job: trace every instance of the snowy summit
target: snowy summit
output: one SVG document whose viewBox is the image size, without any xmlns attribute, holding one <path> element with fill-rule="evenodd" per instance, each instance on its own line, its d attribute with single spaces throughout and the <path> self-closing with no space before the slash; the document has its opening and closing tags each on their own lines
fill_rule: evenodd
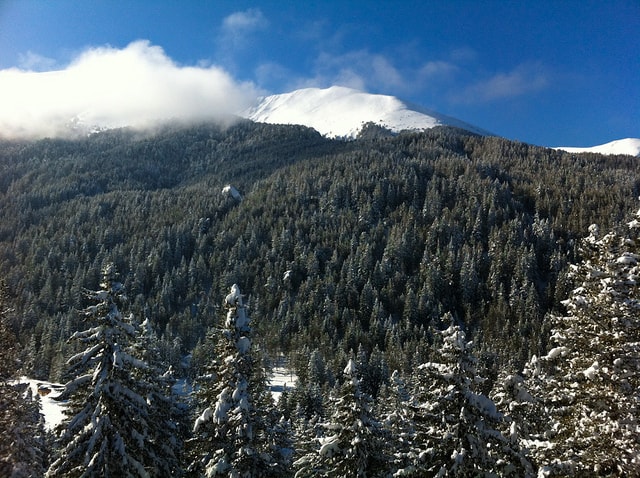
<svg viewBox="0 0 640 478">
<path fill-rule="evenodd" d="M 554 149 L 562 150 L 573 153 L 579 153 L 584 152 L 597 153 L 609 155 L 623 155 L 640 156 L 640 138 L 626 138 L 624 139 L 616 140 L 608 143 L 591 147 L 579 148 L 581 147 L 555 147 Z"/>
<path fill-rule="evenodd" d="M 414 130 L 421 131 L 441 125 L 455 126 L 479 134 L 486 135 L 490 133 L 458 120 L 424 109 L 410 105 L 392 96 L 372 94 L 341 86 L 334 86 L 325 89 L 308 88 L 262 98 L 257 105 L 246 111 L 242 116 L 254 121 L 275 124 L 299 124 L 314 128 L 324 136 L 336 138 L 355 138 L 366 123 L 373 123 L 395 132 L 406 130 Z"/>
</svg>

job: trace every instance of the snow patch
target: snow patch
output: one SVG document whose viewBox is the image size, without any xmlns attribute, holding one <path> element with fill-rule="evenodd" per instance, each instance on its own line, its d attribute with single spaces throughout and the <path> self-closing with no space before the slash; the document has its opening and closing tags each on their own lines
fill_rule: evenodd
<svg viewBox="0 0 640 478">
<path fill-rule="evenodd" d="M 242 196 L 238 190 L 233 186 L 231 185 L 227 185 L 222 189 L 222 193 L 225 195 L 229 196 L 238 201 L 242 201 Z"/>
<path fill-rule="evenodd" d="M 550 350 L 546 356 L 541 358 L 551 360 L 555 359 L 561 356 L 565 356 L 569 351 L 570 350 L 566 347 L 562 346 L 561 347 L 557 347 Z"/>
<path fill-rule="evenodd" d="M 350 359 L 347 364 L 344 370 L 343 371 L 344 374 L 348 376 L 353 377 L 356 375 L 357 369 L 356 365 L 353 359 Z"/>
<path fill-rule="evenodd" d="M 196 433 L 201 426 L 212 419 L 213 415 L 213 410 L 209 407 L 208 406 L 196 420 L 194 425 L 193 432 Z"/>
<path fill-rule="evenodd" d="M 339 437 L 336 435 L 321 439 L 321 446 L 319 452 L 320 456 L 330 458 L 340 453 L 340 444 Z"/>
<path fill-rule="evenodd" d="M 233 284 L 231 288 L 230 292 L 226 297 L 224 302 L 228 305 L 233 306 L 237 305 L 240 301 L 242 296 L 240 292 L 240 290 L 237 284 Z"/>
<path fill-rule="evenodd" d="M 45 422 L 45 428 L 52 431 L 57 425 L 61 424 L 65 417 L 64 411 L 66 407 L 65 402 L 60 402 L 55 400 L 62 392 L 65 385 L 32 379 L 25 377 L 21 377 L 17 382 L 28 384 L 32 392 L 33 396 L 40 395 L 41 409 Z"/>
<path fill-rule="evenodd" d="M 617 258 L 616 263 L 622 265 L 633 265 L 637 264 L 638 260 L 638 256 L 635 254 L 627 252 L 626 251 L 623 255 Z"/>
<path fill-rule="evenodd" d="M 295 387 L 295 385 L 298 379 L 294 372 L 286 366 L 286 362 L 284 360 L 280 360 L 272 370 L 268 378 L 268 383 L 269 389 L 275 402 L 278 402 L 283 392 Z"/>
<path fill-rule="evenodd" d="M 592 365 L 582 372 L 585 376 L 586 378 L 590 380 L 594 380 L 597 376 L 598 371 L 600 367 L 599 368 L 599 364 L 596 360 Z"/>
<path fill-rule="evenodd" d="M 261 99 L 257 105 L 244 112 L 241 116 L 254 121 L 275 124 L 298 124 L 313 128 L 326 137 L 355 139 L 366 123 L 374 123 L 395 133 L 405 130 L 423 131 L 441 125 L 446 125 L 461 128 L 477 134 L 489 135 L 489 133 L 459 120 L 408 104 L 392 96 L 372 94 L 340 86 L 334 86 L 325 89 L 313 88 L 300 89 L 289 93 L 269 96 Z"/>
<path fill-rule="evenodd" d="M 572 153 L 581 153 L 585 152 L 605 154 L 606 155 L 623 155 L 640 156 L 640 138 L 626 138 L 624 139 L 616 140 L 605 144 L 589 147 L 554 147 L 553 149 L 566 151 Z"/>
</svg>

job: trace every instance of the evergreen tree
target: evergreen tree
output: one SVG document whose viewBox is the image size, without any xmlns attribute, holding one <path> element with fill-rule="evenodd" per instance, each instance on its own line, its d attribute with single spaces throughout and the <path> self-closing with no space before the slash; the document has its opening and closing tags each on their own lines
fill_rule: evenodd
<svg viewBox="0 0 640 478">
<path fill-rule="evenodd" d="M 189 451 L 191 460 L 190 471 L 194 476 L 263 477 L 287 476 L 290 453 L 282 443 L 283 426 L 274 429 L 276 416 L 272 413 L 272 400 L 266 388 L 266 375 L 260 361 L 255 356 L 252 350 L 252 334 L 249 317 L 239 287 L 234 284 L 224 302 L 227 313 L 225 322 L 216 333 L 217 337 L 214 360 L 205 377 L 201 377 L 197 394 L 198 401 L 206 406 L 196 420 L 193 428 L 194 436 L 189 442 Z"/>
<path fill-rule="evenodd" d="M 147 381 L 148 375 L 142 372 L 148 368 L 147 364 L 135 355 L 133 346 L 138 338 L 138 330 L 132 322 L 132 318 L 123 316 L 120 310 L 125 301 L 124 286 L 116 280 L 115 266 L 109 263 L 103 270 L 99 291 L 87 291 L 87 295 L 98 303 L 85 309 L 85 317 L 94 325 L 88 329 L 74 333 L 71 339 L 87 347 L 68 360 L 70 378 L 58 400 L 69 400 L 65 412 L 68 417 L 59 428 L 59 451 L 46 476 L 93 477 L 146 477 L 179 473 L 172 449 L 166 445 L 171 444 L 171 438 L 167 438 L 165 423 L 153 423 L 157 417 L 149 401 L 153 401 L 154 386 Z"/>
<path fill-rule="evenodd" d="M 542 402 L 531 395 L 526 386 L 525 380 L 521 375 L 514 373 L 509 373 L 505 370 L 500 370 L 490 396 L 495 403 L 499 411 L 504 414 L 505 418 L 500 429 L 513 443 L 521 443 L 526 449 L 531 442 L 538 438 L 537 429 L 548 424 L 548 415 Z"/>
<path fill-rule="evenodd" d="M 422 476 L 531 476 L 531 467 L 516 444 L 512 443 L 498 429 L 503 417 L 491 399 L 482 393 L 483 378 L 478 374 L 477 361 L 472 352 L 472 342 L 467 342 L 465 332 L 458 326 L 452 324 L 440 333 L 441 345 L 434 353 L 433 360 L 417 367 L 416 388 L 412 401 L 413 417 L 416 429 L 416 449 L 410 454 L 416 458 L 412 466 L 408 467 L 406 474 Z"/>
<path fill-rule="evenodd" d="M 397 370 L 390 376 L 390 383 L 382 388 L 377 402 L 383 426 L 386 432 L 386 448 L 392 469 L 396 470 L 396 476 L 409 476 L 416 470 L 412 463 L 416 460 L 413 455 L 415 438 L 415 427 L 411 415 L 410 402 L 411 396 L 406 383 Z"/>
<path fill-rule="evenodd" d="M 640 399 L 640 296 L 638 285 L 640 278 L 640 210 L 625 231 L 612 232 L 600 238 L 597 226 L 591 226 L 589 235 L 581 245 L 582 261 L 571 268 L 570 274 L 578 286 L 563 303 L 567 309 L 567 316 L 551 316 L 552 334 L 550 338 L 552 347 L 544 357 L 532 358 L 527 367 L 527 385 L 532 394 L 542 402 L 550 414 L 547 423 L 537 425 L 538 439 L 532 442 L 534 455 L 544 476 L 637 476 L 640 465 L 640 426 L 638 422 Z"/>
<path fill-rule="evenodd" d="M 18 366 L 18 354 L 15 337 L 10 331 L 6 323 L 5 308 L 4 286 L 0 283 L 0 476 L 15 478 L 37 477 L 44 475 L 45 455 L 45 445 L 46 439 L 43 418 L 40 412 L 38 397 L 32 397 L 30 388 L 25 384 L 15 383 Z"/>
<path fill-rule="evenodd" d="M 384 452 L 384 435 L 383 428 L 374 416 L 371 407 L 371 398 L 361 390 L 355 362 L 350 359 L 344 371 L 345 380 L 338 393 L 331 401 L 330 407 L 333 411 L 327 422 L 319 424 L 325 435 L 317 440 L 318 446 L 301 457 L 294 464 L 297 469 L 296 478 L 309 477 L 323 477 L 350 476 L 362 478 L 388 475 L 389 468 Z"/>
<path fill-rule="evenodd" d="M 144 392 L 148 407 L 149 419 L 147 423 L 149 427 L 149 436 L 154 438 L 148 444 L 151 453 L 156 455 L 155 462 L 156 466 L 153 475 L 158 476 L 178 476 L 182 471 L 180 467 L 179 458 L 183 446 L 182 439 L 186 433 L 187 410 L 185 404 L 178 400 L 172 389 L 175 382 L 171 367 L 162 362 L 159 352 L 158 339 L 147 318 L 140 326 L 139 336 L 134 346 L 134 350 L 137 356 L 143 360 L 146 366 L 136 368 L 133 373 L 141 392 Z"/>
</svg>

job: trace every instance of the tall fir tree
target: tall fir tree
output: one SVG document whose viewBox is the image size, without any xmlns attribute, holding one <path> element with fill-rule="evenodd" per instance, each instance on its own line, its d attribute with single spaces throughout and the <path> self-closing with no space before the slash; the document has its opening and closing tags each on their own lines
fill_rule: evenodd
<svg viewBox="0 0 640 478">
<path fill-rule="evenodd" d="M 0 476 L 16 478 L 38 477 L 44 474 L 46 455 L 46 434 L 44 428 L 43 416 L 40 412 L 39 400 L 31 395 L 31 390 L 27 384 L 16 383 L 17 373 L 19 367 L 17 342 L 6 321 L 6 312 L 7 308 L 4 284 L 0 284 Z"/>
<path fill-rule="evenodd" d="M 179 473 L 171 447 L 166 447 L 171 441 L 163 431 L 164 424 L 154 423 L 156 416 L 150 402 L 153 397 L 149 393 L 156 389 L 148 380 L 148 365 L 136 355 L 134 346 L 140 334 L 131 317 L 126 317 L 120 312 L 125 302 L 124 286 L 116 280 L 115 265 L 109 264 L 104 267 L 99 291 L 87 291 L 88 296 L 98 303 L 84 310 L 86 319 L 92 323 L 91 328 L 74 333 L 70 339 L 84 345 L 85 349 L 68 359 L 70 378 L 58 400 L 68 400 L 66 411 L 67 418 L 59 428 L 59 451 L 46 474 L 50 477 L 120 477 L 143 478 L 154 476 L 167 476 Z"/>
<path fill-rule="evenodd" d="M 518 444 L 512 442 L 499 431 L 500 424 L 504 418 L 492 400 L 483 393 L 482 387 L 485 380 L 478 372 L 477 360 L 472 351 L 472 342 L 468 341 L 461 327 L 453 324 L 453 319 L 450 315 L 444 322 L 452 324 L 440 333 L 441 345 L 435 350 L 431 361 L 419 366 L 415 377 L 416 387 L 412 400 L 413 418 L 415 425 L 415 448 L 410 455 L 415 458 L 413 464 L 407 467 L 405 475 L 422 476 L 454 477 L 465 476 L 531 476 L 532 468 Z"/>
<path fill-rule="evenodd" d="M 139 335 L 133 347 L 136 356 L 145 361 L 146 367 L 139 367 L 132 371 L 139 387 L 146 398 L 150 418 L 147 422 L 150 430 L 149 436 L 153 437 L 149 442 L 150 453 L 156 454 L 154 476 L 179 476 L 182 472 L 180 462 L 180 457 L 183 446 L 183 439 L 186 434 L 187 420 L 187 408 L 183 400 L 179 399 L 173 391 L 173 386 L 176 382 L 171 366 L 162 361 L 159 351 L 158 338 L 147 318 L 140 326 Z"/>
<path fill-rule="evenodd" d="M 552 327 L 551 348 L 545 356 L 532 358 L 526 368 L 527 387 L 548 411 L 547 422 L 537 424 L 537 439 L 530 443 L 542 476 L 638 476 L 640 468 L 640 392 L 640 216 L 640 210 L 626 226 L 602 236 L 595 225 L 590 227 L 590 234 L 581 244 L 581 263 L 571 266 L 570 275 L 578 286 L 563 303 L 568 311 L 565 316 L 549 316 Z"/>
<path fill-rule="evenodd" d="M 391 467 L 385 457 L 384 430 L 373 414 L 371 397 L 362 391 L 355 361 L 350 359 L 344 370 L 344 382 L 335 397 L 331 399 L 330 408 L 333 412 L 326 422 L 319 424 L 324 434 L 316 440 L 317 444 L 316 448 L 309 451 L 295 462 L 296 478 L 315 477 L 351 476 L 360 478 L 388 476 Z"/>
<path fill-rule="evenodd" d="M 204 376 L 200 377 L 196 394 L 197 402 L 206 405 L 195 421 L 188 449 L 191 461 L 189 471 L 192 476 L 264 477 L 283 477 L 288 475 L 290 452 L 277 446 L 282 443 L 281 436 L 282 428 L 274 429 L 276 418 L 273 413 L 273 402 L 267 388 L 265 371 L 252 346 L 252 331 L 246 305 L 238 286 L 234 284 L 223 302 L 227 312 L 225 322 L 208 338 L 216 341 L 210 366 L 206 367 Z"/>
<path fill-rule="evenodd" d="M 395 369 L 390 378 L 390 383 L 382 386 L 376 403 L 382 424 L 386 432 L 386 451 L 389 461 L 397 476 L 407 476 L 412 474 L 415 469 L 412 462 L 416 460 L 412 455 L 415 438 L 415 428 L 411 413 L 410 402 L 411 396 L 407 385 L 399 372 Z"/>
</svg>

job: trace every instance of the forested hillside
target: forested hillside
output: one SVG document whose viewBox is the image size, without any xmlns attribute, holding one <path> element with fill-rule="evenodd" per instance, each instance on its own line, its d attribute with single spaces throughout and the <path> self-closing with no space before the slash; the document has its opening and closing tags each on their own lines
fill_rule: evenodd
<svg viewBox="0 0 640 478">
<path fill-rule="evenodd" d="M 605 228 L 621 220 L 633 207 L 640 188 L 634 158 L 572 155 L 491 137 L 464 136 L 454 130 L 437 129 L 427 133 L 349 142 L 331 141 L 304 127 L 258 125 L 246 122 L 224 130 L 211 125 L 170 129 L 140 137 L 125 130 L 100 133 L 78 141 L 44 140 L 32 143 L 3 143 L 0 149 L 1 169 L 0 269 L 15 308 L 11 319 L 25 349 L 27 371 L 41 378 L 56 378 L 69 335 L 78 328 L 77 310 L 85 306 L 82 289 L 96 287 L 103 264 L 112 260 L 124 277 L 134 314 L 148 318 L 162 337 L 168 354 L 185 355 L 203 338 L 222 294 L 235 282 L 248 292 L 263 342 L 271 353 L 318 350 L 338 367 L 350 351 L 360 347 L 386 355 L 390 368 L 405 367 L 423 358 L 414 356 L 428 324 L 450 311 L 489 352 L 517 366 L 544 347 L 543 316 L 567 295 L 563 273 L 568 261 L 575 260 L 575 239 L 585 236 L 591 222 Z M 245 197 L 239 202 L 221 191 L 230 183 Z"/>
<path fill-rule="evenodd" d="M 254 344 L 268 359 L 284 353 L 301 381 L 297 406 L 313 410 L 313 391 L 341 386 L 343 393 L 374 397 L 391 391 L 393 370 L 407 377 L 420 366 L 437 360 L 462 360 L 439 350 L 442 344 L 473 338 L 478 372 L 488 378 L 481 391 L 487 394 L 502 371 L 520 372 L 532 356 L 547 354 L 554 314 L 563 314 L 573 283 L 568 266 L 581 260 L 580 243 L 594 222 L 603 230 L 615 229 L 626 221 L 640 196 L 637 157 L 566 153 L 497 138 L 472 136 L 449 127 L 392 136 L 371 130 L 358 140 L 346 142 L 327 139 L 307 128 L 242 122 L 224 129 L 211 124 L 167 128 L 143 135 L 126 130 L 106 131 L 82 139 L 0 143 L 0 272 L 6 293 L 4 319 L 18 343 L 19 372 L 42 379 L 64 380 L 67 360 L 83 346 L 69 337 L 86 328 L 84 311 L 92 302 L 85 292 L 100 289 L 103 267 L 113 262 L 126 293 L 127 310 L 157 334 L 158 360 L 179 375 L 195 377 L 207 371 L 212 351 L 206 332 L 221 320 L 220 305 L 234 283 L 241 287 L 251 311 Z M 362 377 L 348 386 L 338 379 L 351 359 Z M 227 184 L 238 189 L 241 199 L 228 193 Z M 465 355 L 466 345 L 454 351 Z M 183 358 L 191 353 L 190 366 Z"/>
</svg>

